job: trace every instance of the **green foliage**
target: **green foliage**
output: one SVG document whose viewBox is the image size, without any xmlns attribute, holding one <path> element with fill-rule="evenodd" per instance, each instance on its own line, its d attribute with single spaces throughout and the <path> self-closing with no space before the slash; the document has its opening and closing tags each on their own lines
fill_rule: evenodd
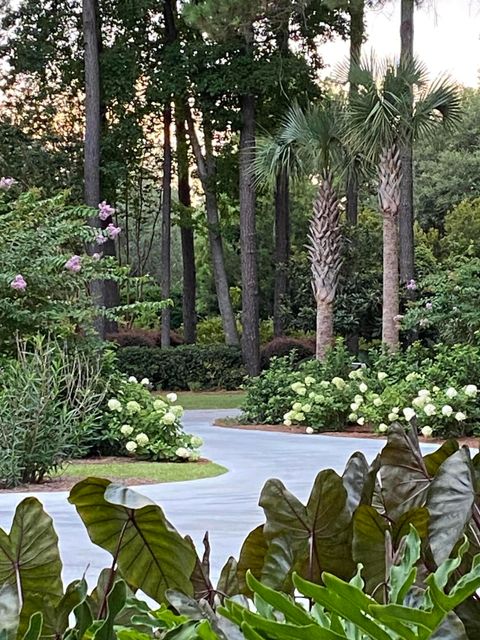
<svg viewBox="0 0 480 640">
<path fill-rule="evenodd" d="M 140 384 L 134 377 L 128 380 L 122 379 L 111 385 L 109 390 L 111 395 L 108 399 L 103 428 L 95 444 L 100 451 L 120 455 L 133 454 L 141 459 L 156 461 L 165 461 L 198 460 L 198 449 L 202 443 L 202 439 L 184 433 L 181 422 L 183 408 L 175 403 L 177 398 L 175 393 L 168 394 L 165 399 L 158 396 L 154 397 L 148 388 L 150 382 L 145 378 Z"/>
<path fill-rule="evenodd" d="M 68 346 L 54 340 L 37 337 L 33 342 L 17 344 L 17 359 L 6 361 L 2 368 L 2 379 L 0 389 L 0 482 L 3 487 L 10 487 L 25 483 L 40 482 L 51 472 L 56 470 L 68 458 L 81 455 L 86 449 L 92 433 L 101 423 L 102 413 L 101 407 L 110 380 L 101 347 L 95 354 L 85 348 Z"/>
<path fill-rule="evenodd" d="M 447 214 L 445 218 L 445 235 L 442 241 L 442 245 L 449 256 L 471 256 L 480 259 L 480 198 L 476 198 L 462 201 L 451 210 Z"/>
<path fill-rule="evenodd" d="M 197 389 L 237 389 L 242 383 L 245 373 L 243 367 L 240 349 L 223 345 L 200 346 L 187 345 L 169 349 L 137 347 L 126 347 L 118 350 L 117 355 L 119 369 L 126 374 L 140 378 L 147 377 L 154 386 L 160 389 L 173 390 L 187 390 L 191 387 Z"/>
<path fill-rule="evenodd" d="M 307 378 L 314 381 L 339 375 L 346 375 L 350 369 L 352 358 L 348 353 L 343 343 L 339 341 L 335 347 L 330 350 L 324 362 L 310 360 L 303 362 L 296 369 L 295 364 L 296 356 L 295 352 L 288 356 L 270 359 L 270 366 L 257 377 L 247 379 L 245 386 L 247 397 L 242 405 L 243 417 L 246 421 L 254 423 L 279 423 L 283 421 L 285 414 L 299 397 L 292 385 Z M 331 415 L 336 425 L 340 427 L 343 417 L 334 413 L 341 407 L 337 401 L 331 408 Z"/>
<path fill-rule="evenodd" d="M 470 259 L 459 257 L 445 264 L 442 269 L 424 278 L 420 283 L 420 295 L 418 301 L 411 304 L 402 323 L 407 328 L 413 328 L 427 338 L 453 345 L 460 343 L 477 343 L 480 329 L 480 314 L 477 303 L 480 292 L 480 258 L 475 257 Z"/>
</svg>

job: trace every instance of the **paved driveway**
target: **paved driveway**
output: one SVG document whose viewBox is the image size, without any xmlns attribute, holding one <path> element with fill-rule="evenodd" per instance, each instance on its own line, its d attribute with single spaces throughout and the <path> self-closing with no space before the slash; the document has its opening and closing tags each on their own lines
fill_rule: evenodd
<svg viewBox="0 0 480 640">
<path fill-rule="evenodd" d="M 228 468 L 229 472 L 219 477 L 187 482 L 141 486 L 134 489 L 147 495 L 161 505 L 169 519 L 182 534 L 190 534 L 199 546 L 206 530 L 210 532 L 212 551 L 212 573 L 216 577 L 229 555 L 237 556 L 242 542 L 249 531 L 262 522 L 262 511 L 257 505 L 259 493 L 265 481 L 272 477 L 280 478 L 292 492 L 302 499 L 306 498 L 317 472 L 324 468 L 332 468 L 341 473 L 349 456 L 360 449 L 370 461 L 382 447 L 382 441 L 240 430 L 212 427 L 212 420 L 221 415 L 232 415 L 232 411 L 218 411 L 186 411 L 184 423 L 187 431 L 201 436 L 205 442 L 203 455 Z M 110 555 L 91 543 L 75 510 L 67 501 L 67 492 L 37 494 L 52 517 L 59 537 L 64 569 L 64 580 L 68 582 L 82 576 L 85 572 L 91 586 L 100 570 L 110 564 Z M 0 492 L 0 527 L 9 528 L 14 509 L 26 494 Z"/>
</svg>

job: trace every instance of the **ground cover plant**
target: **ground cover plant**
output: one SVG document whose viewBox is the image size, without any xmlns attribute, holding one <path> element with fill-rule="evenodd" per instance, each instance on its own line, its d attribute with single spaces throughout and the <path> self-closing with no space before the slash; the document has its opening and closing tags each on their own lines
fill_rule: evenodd
<svg viewBox="0 0 480 640">
<path fill-rule="evenodd" d="M 97 586 L 90 595 L 83 579 L 64 588 L 60 581 L 61 563 L 53 523 L 35 498 L 27 498 L 18 506 L 10 534 L 2 532 L 0 605 L 5 638 L 89 637 L 102 638 L 198 638 L 205 640 L 240 638 L 300 638 L 406 640 L 449 637 L 453 640 L 473 640 L 479 635 L 479 605 L 476 593 L 480 585 L 478 498 L 479 468 L 478 456 L 471 459 L 469 450 L 452 441 L 423 457 L 414 431 L 407 432 L 399 425 L 391 427 L 386 446 L 371 466 L 359 452 L 350 458 L 342 475 L 328 469 L 319 472 L 306 503 L 300 502 L 277 478 L 267 481 L 259 498 L 266 520 L 247 536 L 237 560 L 229 558 L 216 586 L 209 577 L 210 548 L 207 537 L 202 560 L 190 540 L 182 535 L 167 521 L 161 507 L 134 491 L 99 478 L 87 478 L 72 489 L 70 497 L 93 542 L 112 554 L 112 567 L 102 572 Z M 159 604 L 157 611 L 138 600 L 141 591 Z M 18 571 L 11 571 L 15 557 L 23 558 Z"/>
</svg>

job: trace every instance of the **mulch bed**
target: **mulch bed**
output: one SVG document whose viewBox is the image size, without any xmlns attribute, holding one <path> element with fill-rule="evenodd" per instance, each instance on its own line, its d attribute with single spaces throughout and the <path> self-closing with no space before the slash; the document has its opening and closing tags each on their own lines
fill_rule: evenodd
<svg viewBox="0 0 480 640">
<path fill-rule="evenodd" d="M 60 476 L 52 478 L 45 478 L 43 482 L 39 484 L 31 484 L 23 485 L 10 489 L 0 489 L 0 493 L 16 493 L 33 492 L 37 493 L 44 492 L 70 491 L 75 484 L 85 479 L 85 476 Z M 97 457 L 70 461 L 74 464 L 122 464 L 126 465 L 135 464 L 141 464 L 142 461 L 121 457 L 110 456 L 108 457 Z M 126 478 L 122 477 L 109 476 L 106 478 L 117 484 L 128 486 L 132 486 L 152 484 L 159 484 L 158 479 L 138 478 L 134 476 Z M 201 458 L 195 464 L 205 464 L 210 462 L 210 460 Z"/>
<path fill-rule="evenodd" d="M 298 425 L 287 426 L 282 424 L 278 425 L 266 424 L 242 424 L 229 420 L 218 419 L 213 424 L 218 427 L 245 430 L 275 432 L 314 436 L 329 436 L 351 438 L 386 440 L 385 435 L 372 432 L 369 426 L 348 426 L 342 431 L 325 431 L 312 434 L 306 434 L 305 427 Z M 455 439 L 461 444 L 473 449 L 480 449 L 480 437 L 460 437 Z M 445 440 L 438 438 L 425 438 L 419 435 L 419 441 L 425 443 L 442 444 Z"/>
</svg>

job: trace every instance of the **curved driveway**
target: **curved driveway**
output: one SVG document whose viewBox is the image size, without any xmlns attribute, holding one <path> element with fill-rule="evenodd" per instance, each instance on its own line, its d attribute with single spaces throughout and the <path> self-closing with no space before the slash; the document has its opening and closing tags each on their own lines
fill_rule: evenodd
<svg viewBox="0 0 480 640">
<path fill-rule="evenodd" d="M 308 496 L 311 485 L 318 471 L 324 468 L 332 468 L 341 473 L 349 456 L 356 450 L 361 450 L 370 461 L 382 447 L 382 441 L 374 440 L 251 431 L 212 427 L 212 420 L 222 415 L 232 415 L 232 411 L 217 411 L 186 411 L 184 422 L 186 431 L 201 436 L 205 442 L 202 454 L 229 469 L 228 473 L 217 477 L 188 482 L 138 486 L 134 489 L 147 495 L 161 505 L 169 519 L 182 534 L 192 536 L 199 548 L 205 531 L 209 531 L 212 550 L 212 572 L 215 578 L 229 555 L 237 556 L 240 546 L 248 532 L 263 521 L 262 511 L 257 504 L 263 483 L 270 477 L 279 477 L 293 493 L 303 500 Z M 66 583 L 79 578 L 86 572 L 91 587 L 100 570 L 110 564 L 110 555 L 91 543 L 73 506 L 68 504 L 66 492 L 44 493 L 37 494 L 52 518 L 59 537 Z M 27 494 L 0 492 L 0 527 L 9 529 L 15 507 Z"/>
</svg>

